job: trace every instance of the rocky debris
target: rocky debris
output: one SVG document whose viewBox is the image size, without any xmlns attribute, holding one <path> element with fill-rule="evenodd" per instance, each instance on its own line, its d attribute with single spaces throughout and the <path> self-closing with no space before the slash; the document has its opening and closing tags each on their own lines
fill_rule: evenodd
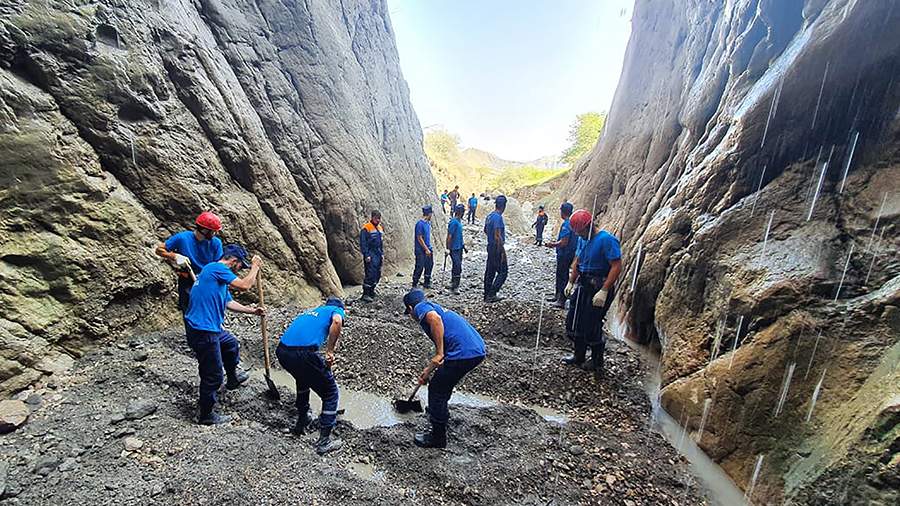
<svg viewBox="0 0 900 506">
<path fill-rule="evenodd" d="M 78 465 L 76 458 L 69 457 L 63 460 L 63 462 L 59 465 L 58 470 L 61 472 L 67 472 L 77 469 Z"/>
<path fill-rule="evenodd" d="M 9 465 L 6 461 L 0 461 L 0 498 L 3 498 L 6 491 Z"/>
<path fill-rule="evenodd" d="M 0 434 L 7 433 L 15 430 L 26 422 L 30 414 L 30 410 L 24 401 L 16 400 L 4 400 L 0 402 Z"/>
<path fill-rule="evenodd" d="M 126 407 L 124 414 L 124 418 L 128 420 L 137 420 L 155 413 L 158 408 L 158 404 L 154 401 L 149 399 L 140 399 L 136 400 L 130 401 Z"/>
<path fill-rule="evenodd" d="M 143 441 L 135 437 L 126 437 L 124 441 L 124 446 L 126 450 L 132 452 L 140 450 L 143 447 L 144 443 Z"/>
<path fill-rule="evenodd" d="M 60 463 L 58 458 L 51 456 L 45 456 L 38 459 L 34 464 L 32 468 L 32 473 L 42 476 L 47 476 L 55 470 L 56 470 Z"/>
<path fill-rule="evenodd" d="M 895 71 L 900 63 L 900 39 L 892 28 L 900 22 L 900 10 L 882 1 L 857 3 L 808 0 L 793 2 L 657 2 L 642 0 L 635 2 L 631 40 L 619 88 L 597 147 L 573 169 L 563 193 L 581 208 L 597 203 L 598 223 L 622 238 L 624 270 L 615 309 L 620 328 L 636 339 L 662 346 L 662 405 L 694 432 L 705 422 L 701 446 L 745 489 L 760 455 L 766 458 L 752 498 L 758 502 L 791 502 L 817 490 L 819 476 L 849 476 L 843 487 L 851 497 L 864 497 L 872 485 L 865 480 L 881 453 L 879 445 L 858 461 L 845 459 L 851 447 L 867 440 L 880 402 L 900 392 L 898 375 L 884 372 L 884 362 L 895 360 L 900 331 L 881 315 L 898 300 L 900 267 L 894 254 L 900 247 L 896 194 L 900 189 L 900 129 Z M 805 447 L 828 448 L 807 458 L 795 458 Z M 809 409 L 820 378 L 824 378 L 814 411 Z M 872 230 L 886 233 L 877 247 Z M 856 47 L 872 48 L 862 56 Z"/>
</svg>

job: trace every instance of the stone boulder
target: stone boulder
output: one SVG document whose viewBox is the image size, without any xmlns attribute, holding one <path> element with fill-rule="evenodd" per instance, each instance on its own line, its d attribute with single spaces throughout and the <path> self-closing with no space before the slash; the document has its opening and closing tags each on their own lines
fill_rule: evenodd
<svg viewBox="0 0 900 506">
<path fill-rule="evenodd" d="M 30 414 L 30 410 L 26 404 L 19 400 L 4 400 L 0 402 L 0 434 L 12 432 L 25 423 Z"/>
</svg>

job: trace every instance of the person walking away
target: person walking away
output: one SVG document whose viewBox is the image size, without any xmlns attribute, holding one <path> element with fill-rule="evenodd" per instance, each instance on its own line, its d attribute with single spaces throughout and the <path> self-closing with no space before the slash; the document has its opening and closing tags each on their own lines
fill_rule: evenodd
<svg viewBox="0 0 900 506">
<path fill-rule="evenodd" d="M 450 290 L 453 295 L 458 295 L 458 290 L 461 279 L 462 264 L 464 249 L 463 231 L 462 218 L 465 211 L 465 206 L 459 203 L 454 212 L 454 216 L 450 221 L 448 225 L 448 232 L 446 242 L 446 247 L 451 259 L 452 265 Z"/>
<path fill-rule="evenodd" d="M 505 226 L 502 215 L 506 208 L 507 200 L 506 195 L 499 195 L 495 200 L 495 209 L 485 219 L 484 231 L 487 236 L 487 257 L 484 280 L 484 302 L 490 303 L 502 300 L 497 294 L 503 285 L 508 275 L 508 267 L 505 246 Z"/>
<path fill-rule="evenodd" d="M 540 246 L 543 244 L 543 232 L 546 225 L 548 221 L 548 217 L 544 210 L 544 206 L 540 204 L 538 211 L 535 222 L 531 226 L 536 229 L 535 245 Z"/>
<path fill-rule="evenodd" d="M 431 246 L 431 221 L 433 214 L 433 209 L 429 204 L 422 208 L 423 216 L 417 223 L 414 232 L 414 243 L 415 265 L 412 280 L 412 288 L 418 287 L 420 277 L 424 274 L 424 280 L 423 287 L 427 289 L 431 289 L 431 276 L 433 268 L 433 252 Z"/>
<path fill-rule="evenodd" d="M 448 191 L 444 190 L 440 197 L 442 209 L 442 212 L 445 213 L 447 212 L 446 207 L 447 202 L 448 204 Z"/>
<path fill-rule="evenodd" d="M 363 295 L 361 299 L 362 302 L 369 302 L 373 301 L 376 295 L 375 290 L 378 283 L 380 281 L 383 257 L 383 229 L 381 225 L 381 213 L 377 210 L 373 210 L 370 217 L 370 221 L 364 224 L 360 233 L 360 248 L 363 256 L 365 276 L 363 286 Z"/>
<path fill-rule="evenodd" d="M 206 211 L 196 217 L 194 231 L 188 230 L 177 233 L 168 238 L 165 242 L 158 245 L 155 252 L 159 256 L 168 260 L 176 267 L 178 274 L 177 288 L 178 298 L 178 306 L 183 315 L 187 311 L 190 300 L 190 293 L 195 278 L 207 264 L 217 261 L 222 257 L 223 251 L 222 241 L 217 236 L 222 227 L 220 218 L 211 212 Z"/>
<path fill-rule="evenodd" d="M 256 255 L 249 262 L 244 248 L 236 244 L 230 244 L 224 247 L 221 260 L 207 264 L 201 271 L 191 291 L 190 303 L 185 316 L 187 343 L 196 356 L 200 378 L 199 395 L 199 423 L 205 425 L 216 425 L 230 421 L 230 416 L 216 414 L 213 410 L 217 399 L 216 393 L 223 381 L 223 367 L 227 376 L 226 389 L 231 390 L 236 389 L 250 377 L 247 373 L 239 370 L 240 354 L 239 343 L 231 333 L 223 328 L 225 309 L 235 312 L 262 316 L 265 312 L 263 307 L 254 308 L 245 306 L 232 299 L 229 289 L 248 290 L 254 285 L 263 261 Z M 248 266 L 251 270 L 246 277 L 240 278 L 235 274 Z"/>
<path fill-rule="evenodd" d="M 346 317 L 343 300 L 336 297 L 329 297 L 324 305 L 304 311 L 297 316 L 281 337 L 275 354 L 282 367 L 292 375 L 295 380 L 297 396 L 295 403 L 298 413 L 298 419 L 293 430 L 296 435 L 304 435 L 309 427 L 311 420 L 309 405 L 310 390 L 314 391 L 322 400 L 322 408 L 319 420 L 319 438 L 315 446 L 319 456 L 338 449 L 342 446 L 341 440 L 331 436 L 336 423 L 339 398 L 339 391 L 332 371 L 337 343 L 342 331 L 343 323 Z M 324 344 L 324 354 L 319 353 Z"/>
<path fill-rule="evenodd" d="M 475 224 L 476 220 L 475 221 L 476 212 L 478 204 L 478 199 L 473 192 L 471 196 L 468 200 L 468 205 L 467 224 Z"/>
<path fill-rule="evenodd" d="M 571 265 L 574 260 L 577 244 L 577 238 L 572 232 L 570 220 L 573 210 L 573 205 L 567 202 L 560 205 L 560 215 L 562 222 L 558 235 L 557 240 L 547 243 L 545 246 L 556 249 L 556 273 L 555 292 L 553 297 L 548 299 L 548 302 L 554 302 L 556 307 L 564 309 L 566 297 L 564 292 L 569 279 Z"/>
<path fill-rule="evenodd" d="M 429 384 L 429 375 L 436 370 L 430 380 L 428 391 L 428 412 L 431 430 L 427 432 L 414 435 L 414 445 L 424 448 L 445 448 L 447 443 L 447 424 L 449 420 L 448 404 L 454 389 L 464 377 L 468 373 L 480 364 L 485 358 L 486 350 L 483 338 L 468 321 L 454 311 L 448 310 L 433 302 L 428 301 L 423 290 L 413 289 L 405 295 L 403 301 L 405 312 L 418 322 L 423 330 L 435 345 L 435 353 L 420 376 L 419 381 L 421 385 Z"/>
<path fill-rule="evenodd" d="M 451 214 L 455 210 L 460 196 L 459 190 L 459 186 L 457 184 L 452 191 L 448 195 L 450 203 L 450 208 Z"/>
<path fill-rule="evenodd" d="M 582 240 L 572 266 L 572 272 L 564 292 L 570 298 L 569 309 L 566 320 L 566 328 L 575 345 L 574 355 L 563 359 L 564 363 L 570 365 L 580 365 L 587 370 L 593 370 L 597 376 L 602 376 L 604 371 L 604 354 L 606 339 L 603 329 L 604 320 L 615 296 L 615 283 L 622 270 L 620 245 L 617 238 L 593 224 L 591 214 L 583 209 L 575 212 L 570 219 L 571 231 Z M 585 363 L 586 348 L 591 347 L 591 363 Z"/>
</svg>

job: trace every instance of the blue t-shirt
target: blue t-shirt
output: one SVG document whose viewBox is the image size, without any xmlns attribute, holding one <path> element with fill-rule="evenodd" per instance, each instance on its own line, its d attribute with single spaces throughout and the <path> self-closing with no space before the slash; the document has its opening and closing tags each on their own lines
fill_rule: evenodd
<svg viewBox="0 0 900 506">
<path fill-rule="evenodd" d="M 316 346 L 320 348 L 326 342 L 334 313 L 340 315 L 343 320 L 345 315 L 344 309 L 334 306 L 324 305 L 315 308 L 309 309 L 297 316 L 281 337 L 280 342 L 288 346 Z"/>
<path fill-rule="evenodd" d="M 589 241 L 580 239 L 577 255 L 579 259 L 579 264 L 578 268 L 580 273 L 587 273 L 605 276 L 609 273 L 612 261 L 621 259 L 621 252 L 618 239 L 605 231 L 602 231 L 597 234 Z"/>
<path fill-rule="evenodd" d="M 572 231 L 569 219 L 565 219 L 560 228 L 557 241 L 561 241 L 563 238 L 568 237 L 568 243 L 564 248 L 556 248 L 557 258 L 564 257 L 562 258 L 569 257 L 575 253 L 579 243 L 578 238 Z"/>
<path fill-rule="evenodd" d="M 221 331 L 227 302 L 233 300 L 227 286 L 238 277 L 222 262 L 213 262 L 206 265 L 201 271 L 191 290 L 189 307 L 185 315 L 186 322 L 194 329 L 211 332 Z"/>
<path fill-rule="evenodd" d="M 500 230 L 500 236 L 504 243 L 506 239 L 505 232 L 505 225 L 501 214 L 495 210 L 490 213 L 485 219 L 484 231 L 487 236 L 488 246 L 496 246 L 495 230 Z"/>
<path fill-rule="evenodd" d="M 223 254 L 223 248 L 221 240 L 217 237 L 214 237 L 210 240 L 204 240 L 198 241 L 192 231 L 184 231 L 173 235 L 165 242 L 165 247 L 167 251 L 178 253 L 190 258 L 192 269 L 196 275 L 208 264 L 220 260 Z"/>
<path fill-rule="evenodd" d="M 422 301 L 414 309 L 416 317 L 425 332 L 431 337 L 431 329 L 424 319 L 425 315 L 431 311 L 435 311 L 441 317 L 444 328 L 444 352 L 445 360 L 460 360 L 485 356 L 486 352 L 483 339 L 474 327 L 460 315 L 451 310 L 446 310 L 436 303 L 428 301 Z"/>
<path fill-rule="evenodd" d="M 450 237 L 450 250 L 460 250 L 464 248 L 463 237 L 463 226 L 461 222 L 458 218 L 454 217 L 450 221 L 448 225 L 448 233 Z"/>
<path fill-rule="evenodd" d="M 468 199 L 468 202 L 470 209 L 476 209 L 478 204 L 478 198 L 473 196 Z"/>
<path fill-rule="evenodd" d="M 426 220 L 422 219 L 416 223 L 415 229 L 414 244 L 415 251 L 419 252 L 423 251 L 421 244 L 419 242 L 418 237 L 421 235 L 428 249 L 431 250 L 431 222 Z"/>
</svg>

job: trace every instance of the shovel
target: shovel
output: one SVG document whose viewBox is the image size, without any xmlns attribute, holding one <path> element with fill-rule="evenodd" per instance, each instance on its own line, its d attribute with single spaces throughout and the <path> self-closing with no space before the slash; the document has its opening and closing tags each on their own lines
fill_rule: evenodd
<svg viewBox="0 0 900 506">
<path fill-rule="evenodd" d="M 423 412 L 423 408 L 421 404 L 421 401 L 415 398 L 417 393 L 421 386 L 421 384 L 417 384 L 410 396 L 406 399 L 394 399 L 394 407 L 397 412 L 403 414 L 411 412 Z M 436 366 L 432 365 L 429 366 L 428 376 L 429 376 Z"/>
<path fill-rule="evenodd" d="M 270 356 L 266 320 L 266 315 L 260 316 L 260 322 L 264 352 L 265 379 L 268 389 L 266 393 L 267 397 L 273 400 L 280 400 L 280 394 L 275 384 L 270 376 Z M 258 294 L 260 306 L 265 307 L 263 285 L 262 271 L 260 270 L 257 278 Z"/>
</svg>

